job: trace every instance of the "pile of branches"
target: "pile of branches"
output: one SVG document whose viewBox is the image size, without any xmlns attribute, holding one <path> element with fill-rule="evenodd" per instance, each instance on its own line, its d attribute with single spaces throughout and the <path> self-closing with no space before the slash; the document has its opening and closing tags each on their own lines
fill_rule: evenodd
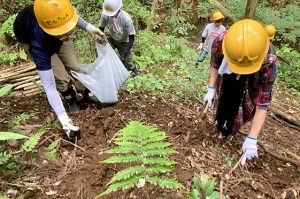
<svg viewBox="0 0 300 199">
<path fill-rule="evenodd" d="M 0 84 L 12 84 L 13 86 L 13 90 L 11 94 L 11 95 L 16 96 L 25 96 L 27 97 L 35 95 L 40 93 L 41 91 L 41 82 L 39 78 L 39 76 L 36 70 L 36 67 L 34 63 L 30 62 L 30 63 L 23 64 L 17 67 L 10 68 L 2 70 L 1 69 L 0 80 Z"/>
</svg>

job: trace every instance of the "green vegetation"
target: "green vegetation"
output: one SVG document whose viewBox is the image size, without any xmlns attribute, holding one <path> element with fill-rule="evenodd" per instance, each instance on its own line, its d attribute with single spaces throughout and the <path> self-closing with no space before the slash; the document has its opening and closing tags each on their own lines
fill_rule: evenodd
<svg viewBox="0 0 300 199">
<path fill-rule="evenodd" d="M 16 170 L 17 165 L 15 161 L 18 160 L 19 156 L 24 153 L 29 153 L 33 151 L 44 134 L 48 130 L 53 129 L 57 129 L 57 124 L 46 121 L 44 124 L 36 133 L 29 137 L 23 135 L 10 132 L 0 132 L 0 141 L 11 140 L 23 139 L 27 140 L 16 150 L 8 149 L 6 149 L 2 147 L 0 149 L 0 168 L 10 170 Z M 14 165 L 13 167 L 11 166 Z"/>
<path fill-rule="evenodd" d="M 36 115 L 38 113 L 30 112 L 28 113 L 23 113 L 15 117 L 10 121 L 9 122 L 10 126 L 14 126 L 22 124 L 20 123 L 22 122 L 28 120 L 32 117 Z"/>
<path fill-rule="evenodd" d="M 51 159 L 55 159 L 53 160 L 57 159 L 57 147 L 60 141 L 61 140 L 56 140 L 52 142 L 51 143 L 48 147 L 47 147 L 43 150 L 45 150 L 45 154 Z"/>
<path fill-rule="evenodd" d="M 13 88 L 13 84 L 10 84 L 6 85 L 4 87 L 0 88 L 0 97 L 2 97 L 9 93 L 12 89 Z"/>
<path fill-rule="evenodd" d="M 113 164 L 120 163 L 128 164 L 128 167 L 116 173 L 109 183 L 108 189 L 99 195 L 105 195 L 120 189 L 126 189 L 135 186 L 143 187 L 147 181 L 151 184 L 160 186 L 162 188 L 174 189 L 183 188 L 182 184 L 171 178 L 162 176 L 161 174 L 171 172 L 173 169 L 173 165 L 178 163 L 167 158 L 168 155 L 179 153 L 175 150 L 169 148 L 173 143 L 162 141 L 167 138 L 166 133 L 162 131 L 157 131 L 157 129 L 151 126 L 135 121 L 129 123 L 126 127 L 116 134 L 116 136 L 113 140 L 117 147 L 105 151 L 106 154 L 116 154 L 100 162 Z"/>
<path fill-rule="evenodd" d="M 201 198 L 210 199 L 219 199 L 220 197 L 220 193 L 216 191 L 214 191 L 216 187 L 217 184 L 218 183 L 212 180 L 209 180 L 207 176 L 203 173 L 200 174 L 202 175 L 199 175 L 195 173 L 194 176 L 193 180 L 194 188 L 188 195 L 193 199 L 203 199 Z M 222 198 L 225 199 L 226 199 L 226 197 L 223 193 Z"/>
</svg>

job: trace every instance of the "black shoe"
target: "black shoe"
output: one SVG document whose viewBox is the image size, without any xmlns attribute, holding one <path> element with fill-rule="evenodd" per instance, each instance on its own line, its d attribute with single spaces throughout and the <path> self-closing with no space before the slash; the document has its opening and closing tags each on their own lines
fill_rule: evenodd
<svg viewBox="0 0 300 199">
<path fill-rule="evenodd" d="M 82 98 L 81 102 L 86 103 L 99 103 L 99 101 L 95 95 L 88 89 L 85 89 L 85 90 L 83 94 L 83 100 Z"/>
<path fill-rule="evenodd" d="M 71 131 L 68 133 L 67 134 L 68 140 L 73 143 L 77 142 L 75 141 L 81 139 L 80 130 L 77 131 Z"/>
<path fill-rule="evenodd" d="M 70 113 L 77 112 L 79 112 L 81 110 L 80 107 L 77 102 L 72 102 L 74 103 L 68 103 L 68 108 L 70 109 L 68 109 Z"/>
</svg>

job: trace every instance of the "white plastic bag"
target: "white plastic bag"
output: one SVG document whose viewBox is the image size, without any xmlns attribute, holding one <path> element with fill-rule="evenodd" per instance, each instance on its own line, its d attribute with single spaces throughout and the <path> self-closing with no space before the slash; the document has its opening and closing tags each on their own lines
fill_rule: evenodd
<svg viewBox="0 0 300 199">
<path fill-rule="evenodd" d="M 98 55 L 97 59 L 91 64 L 80 65 L 80 68 L 86 72 L 86 74 L 78 73 L 74 71 L 71 71 L 71 74 L 77 79 L 96 96 L 101 103 L 114 103 L 118 101 L 118 92 L 122 86 L 130 76 L 130 75 L 117 55 L 110 45 L 109 43 L 102 45 L 96 42 L 96 46 Z"/>
</svg>

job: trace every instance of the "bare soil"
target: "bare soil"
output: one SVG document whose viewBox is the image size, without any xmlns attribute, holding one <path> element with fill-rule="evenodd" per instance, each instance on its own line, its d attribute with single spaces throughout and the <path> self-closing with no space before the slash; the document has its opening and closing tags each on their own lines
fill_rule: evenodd
<svg viewBox="0 0 300 199">
<path fill-rule="evenodd" d="M 179 163 L 170 176 L 177 179 L 190 190 L 193 188 L 192 182 L 193 174 L 203 172 L 219 183 L 221 177 L 231 169 L 228 164 L 234 165 L 239 159 L 241 154 L 241 146 L 244 139 L 242 135 L 236 135 L 232 141 L 227 141 L 223 139 L 219 139 L 212 123 L 210 113 L 207 120 L 199 121 L 204 106 L 194 101 L 177 101 L 160 99 L 143 94 L 133 95 L 122 93 L 117 104 L 110 106 L 89 105 L 86 109 L 71 115 L 73 121 L 81 127 L 81 138 L 78 143 L 85 151 L 63 142 L 59 145 L 59 159 L 51 160 L 44 155 L 43 150 L 54 138 L 47 140 L 38 149 L 37 153 L 33 155 L 34 161 L 31 156 L 25 157 L 26 165 L 15 175 L 1 173 L 0 182 L 23 183 L 26 176 L 32 178 L 26 183 L 36 183 L 41 186 L 42 190 L 32 198 L 39 199 L 58 198 L 69 199 L 79 198 L 86 199 L 92 199 L 104 190 L 114 174 L 125 166 L 99 163 L 109 156 L 102 151 L 115 146 L 110 141 L 116 133 L 130 121 L 136 120 L 155 126 L 159 129 L 167 132 L 169 140 L 180 153 L 171 157 Z M 239 166 L 228 180 L 224 180 L 223 192 L 230 198 L 285 198 L 298 198 L 300 190 L 300 171 L 293 165 L 275 159 L 259 148 L 259 159 L 248 162 L 245 167 Z M 44 96 L 37 96 L 32 98 L 5 98 L 0 100 L 0 116 L 3 120 L 0 124 L 0 129 L 5 131 L 10 128 L 6 122 L 12 118 L 24 112 L 38 112 L 37 116 L 23 125 L 41 124 L 46 117 L 55 118 Z M 300 147 L 300 134 L 299 129 L 290 126 L 278 119 L 267 117 L 260 139 L 268 148 L 275 152 L 281 146 L 299 155 Z M 183 191 L 175 190 L 163 190 L 155 186 L 148 185 L 139 189 L 135 188 L 123 191 L 119 191 L 102 198 L 130 198 L 147 199 L 172 198 L 176 199 L 187 198 Z M 54 134 L 58 134 L 63 137 L 63 132 L 52 131 L 46 134 L 43 140 Z M 2 184 L 0 190 L 4 191 L 11 186 Z M 224 161 L 224 156 L 233 158 L 231 162 Z M 244 131 L 248 130 L 250 126 L 246 125 Z M 54 191 L 51 197 L 49 191 Z M 17 188 L 21 191 L 25 188 Z"/>
</svg>

